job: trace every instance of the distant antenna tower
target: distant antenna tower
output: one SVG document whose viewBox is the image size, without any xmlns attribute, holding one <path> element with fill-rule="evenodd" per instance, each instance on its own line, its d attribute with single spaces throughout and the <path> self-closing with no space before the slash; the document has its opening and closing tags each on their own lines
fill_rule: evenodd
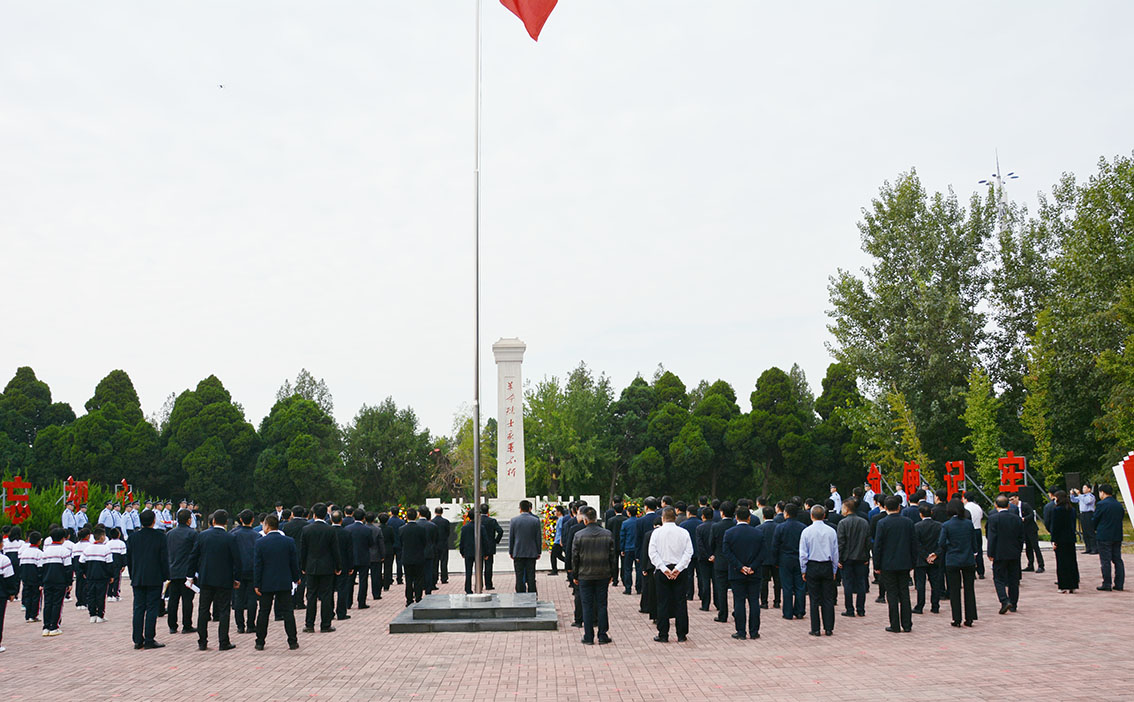
<svg viewBox="0 0 1134 702">
<path fill-rule="evenodd" d="M 994 197 L 996 198 L 998 215 L 1002 230 L 1006 225 L 1006 207 L 1004 193 L 1004 181 L 1016 179 L 1020 177 L 1013 172 L 1001 175 L 997 149 L 996 156 L 996 172 L 988 179 L 977 181 L 983 185 L 991 185 L 994 189 Z"/>
</svg>

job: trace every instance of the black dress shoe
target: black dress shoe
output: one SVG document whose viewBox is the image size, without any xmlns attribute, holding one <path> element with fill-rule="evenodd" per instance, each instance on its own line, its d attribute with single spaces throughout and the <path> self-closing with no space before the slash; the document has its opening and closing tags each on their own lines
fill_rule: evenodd
<svg viewBox="0 0 1134 702">
<path fill-rule="evenodd" d="M 830 636 L 833 635 L 833 630 L 825 630 L 824 633 L 826 636 Z"/>
<path fill-rule="evenodd" d="M 799 614 L 795 616 L 795 619 L 802 620 L 806 617 L 805 616 L 804 614 Z"/>
<path fill-rule="evenodd" d="M 913 628 L 903 628 L 902 632 L 903 631 L 905 633 L 911 633 L 912 629 Z"/>
<path fill-rule="evenodd" d="M 700 609 L 700 611 L 710 611 L 710 607 L 708 606 L 702 606 L 698 609 Z M 625 593 L 628 594 L 630 593 Z"/>
<path fill-rule="evenodd" d="M 978 574 L 978 579 L 983 580 L 985 579 L 985 575 L 983 574 Z"/>
<path fill-rule="evenodd" d="M 682 643 L 686 641 L 688 637 L 684 636 L 678 636 L 676 640 L 677 640 L 678 643 Z"/>
<path fill-rule="evenodd" d="M 1037 574 L 1041 574 L 1045 572 L 1045 568 L 1041 566 L 1036 571 Z"/>
<path fill-rule="evenodd" d="M 315 628 L 313 627 L 305 627 L 301 630 L 305 633 L 315 633 Z"/>
<path fill-rule="evenodd" d="M 134 647 L 135 650 L 140 650 L 144 648 L 143 644 L 135 644 Z"/>
<path fill-rule="evenodd" d="M 329 627 L 321 628 L 319 629 L 320 633 L 328 633 L 335 632 L 336 628 L 332 626 Z"/>
<path fill-rule="evenodd" d="M 228 642 L 229 643 L 220 644 L 218 648 L 220 651 L 224 651 L 229 650 L 236 648 L 235 644 Z"/>
<path fill-rule="evenodd" d="M 924 613 L 923 608 L 913 608 L 911 611 L 912 614 L 916 614 L 920 615 Z"/>
<path fill-rule="evenodd" d="M 361 609 L 366 609 L 370 608 L 370 605 L 366 604 L 359 604 L 357 609 L 363 610 Z"/>
<path fill-rule="evenodd" d="M 737 632 L 731 635 L 731 638 L 739 640 L 744 640 L 747 638 L 746 634 Z"/>
<path fill-rule="evenodd" d="M 727 616 L 723 617 L 719 616 L 715 617 L 714 617 L 713 621 L 723 623 L 727 623 L 728 619 Z"/>
<path fill-rule="evenodd" d="M 187 626 L 182 628 L 181 632 L 184 634 L 192 633 L 196 633 L 197 629 L 191 626 Z"/>
<path fill-rule="evenodd" d="M 244 627 L 239 627 L 238 625 L 237 629 L 237 633 L 239 634 L 243 634 L 246 633 Z"/>
<path fill-rule="evenodd" d="M 607 636 L 600 636 L 598 639 L 598 644 L 601 645 L 609 644 L 613 642 L 611 638 Z"/>
<path fill-rule="evenodd" d="M 1013 604 L 1009 604 L 1009 609 L 1012 613 L 1017 611 L 1017 605 Z"/>
<path fill-rule="evenodd" d="M 969 621 L 965 621 L 964 624 L 965 627 L 972 627 L 973 623 L 970 619 Z"/>
<path fill-rule="evenodd" d="M 809 635 L 817 637 L 821 636 L 821 633 L 818 631 L 808 631 Z"/>
<path fill-rule="evenodd" d="M 876 604 L 877 603 L 883 603 L 886 601 L 884 596 L 880 596 L 875 599 Z"/>
<path fill-rule="evenodd" d="M 254 646 L 255 650 L 262 651 L 264 650 L 264 644 L 262 643 L 257 642 Z"/>
<path fill-rule="evenodd" d="M 841 616 L 848 617 L 854 617 L 857 615 L 852 611 L 847 611 L 849 612 L 845 612 L 841 613 Z"/>
<path fill-rule="evenodd" d="M 900 633 L 901 631 L 900 629 L 889 626 L 887 626 L 886 628 L 885 626 L 885 631 L 892 633 Z"/>
<path fill-rule="evenodd" d="M 1035 568 L 1033 566 L 1029 566 L 1022 569 L 1022 572 L 1035 572 Z"/>
<path fill-rule="evenodd" d="M 760 634 L 758 632 L 756 633 L 751 634 L 749 638 L 755 640 L 753 639 L 758 639 L 760 638 Z"/>
<path fill-rule="evenodd" d="M 584 638 L 581 639 L 581 643 L 585 645 L 594 645 L 594 642 L 595 643 L 593 639 L 588 639 L 584 637 Z"/>
<path fill-rule="evenodd" d="M 157 641 L 143 644 L 143 649 L 157 649 L 165 647 L 165 643 L 155 642 Z"/>
<path fill-rule="evenodd" d="M 1008 603 L 1003 603 L 999 611 L 999 614 L 1003 615 L 1009 612 L 1010 606 Z"/>
<path fill-rule="evenodd" d="M 169 630 L 170 635 L 171 634 L 177 634 L 179 629 L 173 628 Z"/>
<path fill-rule="evenodd" d="M 761 609 L 769 609 L 769 605 L 767 603 L 763 603 L 760 605 Z"/>
<path fill-rule="evenodd" d="M 865 611 L 859 611 L 861 612 L 857 612 L 857 616 L 860 617 L 865 617 L 866 615 Z"/>
<path fill-rule="evenodd" d="M 776 609 L 780 609 L 782 604 L 778 601 L 773 602 L 773 603 L 772 607 Z"/>
<path fill-rule="evenodd" d="M 206 644 L 199 643 L 198 645 L 198 649 L 202 651 L 208 650 L 208 645 Z"/>
<path fill-rule="evenodd" d="M 961 622 L 956 621 L 952 621 L 954 622 L 951 622 L 951 626 L 959 628 L 961 627 Z"/>
<path fill-rule="evenodd" d="M 1099 591 L 1112 591 L 1113 588 L 1110 586 L 1098 586 L 1096 589 Z"/>
<path fill-rule="evenodd" d="M 662 637 L 660 634 L 653 637 L 653 641 L 663 643 L 667 643 L 668 641 L 668 637 Z"/>
<path fill-rule="evenodd" d="M 932 612 L 930 613 L 936 614 L 940 612 L 940 608 L 938 607 L 933 607 L 930 611 Z"/>
<path fill-rule="evenodd" d="M 292 650 L 297 650 L 299 647 L 298 641 L 294 643 L 289 643 L 289 649 Z"/>
<path fill-rule="evenodd" d="M 583 626 L 582 622 L 572 622 L 571 626 L 574 628 L 582 628 Z"/>
<path fill-rule="evenodd" d="M 339 621 L 344 621 L 350 619 L 352 615 L 347 614 L 349 615 L 343 615 L 336 618 Z"/>
<path fill-rule="evenodd" d="M 1124 587 L 1113 587 L 1113 590 L 1116 591 L 1124 591 Z"/>
</svg>

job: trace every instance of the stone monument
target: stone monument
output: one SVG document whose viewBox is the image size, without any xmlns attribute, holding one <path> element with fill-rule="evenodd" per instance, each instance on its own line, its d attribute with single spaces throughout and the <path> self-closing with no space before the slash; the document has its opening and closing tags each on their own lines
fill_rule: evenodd
<svg viewBox="0 0 1134 702">
<path fill-rule="evenodd" d="M 527 498 L 524 448 L 522 362 L 526 346 L 519 338 L 501 338 L 492 347 L 498 370 L 497 497 L 494 501 L 502 522 L 518 513 L 519 502 Z"/>
</svg>

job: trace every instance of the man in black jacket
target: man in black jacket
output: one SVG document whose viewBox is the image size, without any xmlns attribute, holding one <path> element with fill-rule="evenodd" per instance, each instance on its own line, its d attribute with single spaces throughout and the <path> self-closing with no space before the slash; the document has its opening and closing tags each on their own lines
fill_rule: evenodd
<svg viewBox="0 0 1134 702">
<path fill-rule="evenodd" d="M 378 516 L 378 527 L 381 537 L 383 548 L 383 555 L 381 569 L 381 586 L 383 591 L 388 591 L 394 581 L 394 571 L 395 557 L 400 548 L 400 544 L 395 529 L 391 524 L 390 514 L 381 512 Z M 374 599 L 380 599 L 379 595 Z M 394 548 L 397 543 L 397 550 Z"/>
<path fill-rule="evenodd" d="M 334 577 L 342 573 L 342 558 L 338 543 L 338 532 L 326 522 L 328 508 L 322 503 L 316 503 L 312 509 L 314 521 L 303 528 L 300 534 L 300 568 L 307 581 L 307 600 L 304 632 L 313 633 L 318 608 L 320 616 L 320 632 L 333 632 L 333 589 Z"/>
<path fill-rule="evenodd" d="M 914 571 L 914 581 L 917 598 L 916 603 L 912 610 L 913 614 L 923 614 L 926 597 L 926 581 L 929 581 L 931 593 L 931 613 L 938 613 L 944 588 L 944 564 L 935 562 L 930 563 L 927 558 L 937 550 L 943 524 L 932 518 L 933 508 L 927 504 L 920 504 L 919 509 L 919 520 L 915 525 L 915 533 L 918 544 L 917 555 Z"/>
<path fill-rule="evenodd" d="M 1038 527 L 1035 510 L 1031 504 L 1021 500 L 1018 494 L 1011 494 L 1010 499 L 1010 509 L 1020 516 L 1022 521 L 1027 565 L 1023 570 L 1029 572 L 1043 573 L 1045 571 L 1043 555 L 1039 548 L 1038 537 Z"/>
<path fill-rule="evenodd" d="M 427 532 L 430 546 L 426 568 L 425 594 L 430 594 L 437 589 L 438 571 L 438 563 L 441 555 L 440 530 L 430 519 L 430 513 L 427 505 L 421 505 L 418 509 L 418 520 Z"/>
<path fill-rule="evenodd" d="M 156 622 L 160 605 L 162 584 L 169 579 L 169 557 L 167 549 L 167 538 L 164 532 L 154 529 L 155 515 L 152 510 L 146 510 L 140 515 L 141 529 L 135 531 L 127 544 L 127 560 L 133 592 L 133 641 L 136 649 L 151 649 L 164 647 L 164 644 L 156 642 Z"/>
<path fill-rule="evenodd" d="M 605 527 L 612 535 L 616 543 L 616 548 L 620 537 L 621 527 L 628 517 L 626 510 L 623 504 L 620 501 L 615 503 L 614 513 L 604 520 Z M 619 575 L 622 569 L 620 565 L 619 572 L 615 574 L 613 585 L 616 588 L 619 584 Z M 611 511 L 612 510 L 608 510 L 608 515 Z"/>
<path fill-rule="evenodd" d="M 370 572 L 375 554 L 379 563 L 381 559 L 381 553 L 373 554 L 373 549 L 377 535 L 373 523 L 373 516 L 366 513 L 362 508 L 356 508 L 354 515 L 356 521 L 345 529 L 346 533 L 350 538 L 352 549 L 352 561 L 357 581 L 357 603 L 359 610 L 369 608 L 366 602 L 366 593 L 369 586 Z M 378 544 L 382 542 L 378 537 Z M 380 598 L 380 593 L 375 595 Z"/>
<path fill-rule="evenodd" d="M 448 583 L 449 576 L 448 567 L 449 544 L 452 531 L 452 525 L 443 515 L 443 508 L 439 506 L 435 508 L 435 515 L 431 521 L 438 527 L 439 548 L 436 559 L 437 571 L 434 575 L 434 587 L 436 588 L 438 577 L 441 583 Z"/>
<path fill-rule="evenodd" d="M 280 524 L 279 531 L 293 540 L 298 550 L 300 544 L 302 531 L 309 523 L 305 517 L 307 509 L 297 504 L 290 511 L 292 516 Z M 293 610 L 302 610 L 306 608 L 306 589 L 307 585 L 306 578 L 301 578 L 292 596 Z M 275 616 L 275 621 L 281 621 L 281 615 L 278 611 Z M 275 602 L 278 610 L 280 600 L 276 598 Z"/>
<path fill-rule="evenodd" d="M 253 591 L 253 561 L 255 541 L 262 537 L 253 530 L 252 523 L 255 517 L 252 511 L 245 509 L 238 516 L 239 526 L 232 531 L 232 537 L 237 543 L 241 564 L 240 585 L 233 593 L 233 607 L 238 633 L 254 633 L 257 608 L 257 599 Z"/>
<path fill-rule="evenodd" d="M 914 567 L 917 556 L 917 541 L 913 523 L 900 514 L 901 502 L 899 496 L 891 495 L 884 500 L 887 516 L 878 522 L 874 545 L 874 566 L 881 587 L 885 589 L 888 603 L 890 624 L 885 630 L 894 633 L 912 631 L 912 612 L 909 593 L 910 570 Z"/>
<path fill-rule="evenodd" d="M 482 545 L 484 555 L 486 556 L 483 564 L 484 590 L 494 590 L 493 575 L 494 555 L 504 533 L 497 520 L 490 516 L 488 503 L 480 506 L 482 515 L 481 520 L 482 525 L 486 527 L 492 537 L 487 544 Z"/>
<path fill-rule="evenodd" d="M 201 597 L 198 602 L 198 650 L 208 650 L 208 624 L 211 614 L 219 620 L 218 629 L 219 650 L 229 650 L 236 647 L 230 641 L 231 606 L 233 589 L 240 586 L 241 562 L 237 542 L 226 530 L 228 515 L 225 510 L 218 510 L 212 514 L 211 528 L 201 531 L 198 537 L 198 546 L 195 567 Z"/>
<path fill-rule="evenodd" d="M 418 511 L 414 508 L 409 508 L 406 512 L 406 522 L 399 531 L 401 550 L 401 560 L 404 571 L 406 607 L 421 601 L 426 583 L 426 570 L 429 560 L 431 544 L 429 533 L 423 525 L 424 519 L 418 519 Z"/>
<path fill-rule="evenodd" d="M 729 564 L 723 553 L 724 534 L 737 524 L 734 518 L 735 506 L 731 501 L 725 501 L 720 504 L 721 520 L 714 523 L 711 531 L 710 552 L 710 560 L 713 564 L 713 597 L 719 614 L 713 620 L 721 623 L 728 622 L 728 582 Z"/>
<path fill-rule="evenodd" d="M 195 595 L 194 591 L 186 586 L 186 580 L 195 576 L 195 564 L 198 532 L 189 527 L 191 515 L 188 509 L 182 509 L 177 512 L 178 526 L 166 534 L 169 561 L 168 566 L 169 577 L 167 615 L 167 623 L 171 634 L 176 634 L 178 630 L 178 614 L 179 602 L 182 616 L 182 633 L 193 633 L 197 631 L 192 625 L 193 602 Z"/>
<path fill-rule="evenodd" d="M 335 574 L 334 583 L 335 612 L 337 620 L 341 621 L 351 618 L 347 611 L 352 606 L 352 591 L 354 564 L 354 551 L 350 535 L 346 532 L 343 524 L 344 514 L 339 510 L 334 510 L 331 514 L 332 527 L 335 533 L 336 542 L 340 557 L 341 571 Z"/>
<path fill-rule="evenodd" d="M 935 494 L 935 501 L 932 507 L 932 519 L 943 524 L 948 521 L 949 517 L 947 506 L 947 491 L 943 489 L 938 489 Z"/>
<path fill-rule="evenodd" d="M 474 510 L 470 509 L 467 514 L 467 521 L 460 530 L 459 551 L 465 562 L 465 593 L 470 595 L 474 593 L 473 580 L 475 569 L 475 515 Z M 488 556 L 483 552 L 491 541 L 492 537 L 482 519 L 481 528 L 482 560 Z"/>
<path fill-rule="evenodd" d="M 299 649 L 291 597 L 291 589 L 300 579 L 297 548 L 294 541 L 277 530 L 278 520 L 275 514 L 269 514 L 264 518 L 262 535 L 254 546 L 253 567 L 253 585 L 256 595 L 261 598 L 259 615 L 256 625 L 256 650 L 263 650 L 268 626 L 269 611 L 275 600 L 277 611 L 281 611 L 290 650 Z M 283 606 L 277 604 L 282 598 Z"/>
<path fill-rule="evenodd" d="M 1000 615 L 1017 609 L 1021 574 L 1020 565 L 1020 557 L 1024 538 L 1022 521 L 1019 516 L 1009 511 L 1009 498 L 1002 493 L 995 499 L 996 510 L 988 519 L 988 558 L 993 561 L 993 577 L 998 598 L 1001 604 Z"/>
<path fill-rule="evenodd" d="M 698 594 L 701 602 L 700 611 L 709 611 L 712 599 L 713 585 L 713 563 L 711 559 L 713 555 L 711 548 L 713 520 L 713 511 L 711 507 L 705 506 L 700 508 L 700 522 L 693 533 L 696 541 L 697 567 Z"/>
<path fill-rule="evenodd" d="M 573 579 L 581 598 L 584 634 L 582 644 L 592 644 L 595 640 L 595 626 L 597 621 L 598 644 L 609 644 L 607 603 L 609 587 L 618 572 L 617 552 L 611 532 L 597 525 L 597 513 L 593 507 L 584 507 L 582 511 L 584 527 L 574 535 L 570 559 L 573 566 Z"/>
<path fill-rule="evenodd" d="M 583 628 L 581 592 L 575 583 L 574 568 L 571 558 L 574 536 L 586 526 L 582 518 L 582 511 L 587 505 L 583 504 L 576 507 L 576 521 L 569 520 L 565 525 L 563 541 L 566 561 L 565 567 L 570 586 L 573 592 L 573 619 L 572 626 L 576 628 Z"/>
</svg>

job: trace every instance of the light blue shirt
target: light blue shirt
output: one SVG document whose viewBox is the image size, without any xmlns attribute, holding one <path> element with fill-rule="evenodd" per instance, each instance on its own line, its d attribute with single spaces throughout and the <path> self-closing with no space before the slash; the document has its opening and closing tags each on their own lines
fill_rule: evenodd
<svg viewBox="0 0 1134 702">
<path fill-rule="evenodd" d="M 75 513 L 70 510 L 66 510 L 62 513 L 61 522 L 63 528 L 76 532 L 78 531 L 78 527 L 76 525 Z"/>
<path fill-rule="evenodd" d="M 1072 496 L 1069 499 L 1079 504 L 1080 512 L 1093 512 L 1095 508 L 1096 498 L 1093 493 L 1089 493 Z"/>
<path fill-rule="evenodd" d="M 89 521 L 87 514 L 84 512 L 79 511 L 75 513 L 76 526 L 76 530 L 81 529 L 87 525 Z"/>
<path fill-rule="evenodd" d="M 98 523 L 108 528 L 112 528 L 116 526 L 113 510 L 104 508 L 100 513 L 98 520 Z"/>
<path fill-rule="evenodd" d="M 832 574 L 838 569 L 838 544 L 836 530 L 823 522 L 814 522 L 801 533 L 799 551 L 801 572 L 806 573 L 808 561 L 830 561 L 832 565 Z"/>
<path fill-rule="evenodd" d="M 568 518 L 566 514 L 557 519 L 553 543 L 562 545 L 562 531 L 564 523 Z"/>
</svg>

